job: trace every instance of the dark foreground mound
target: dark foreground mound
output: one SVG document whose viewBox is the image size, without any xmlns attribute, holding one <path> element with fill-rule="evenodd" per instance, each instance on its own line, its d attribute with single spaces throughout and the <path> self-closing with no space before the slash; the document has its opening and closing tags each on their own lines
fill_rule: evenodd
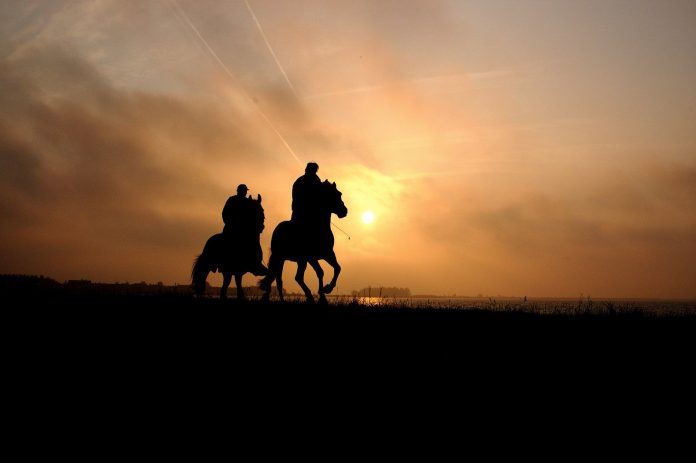
<svg viewBox="0 0 696 463">
<path fill-rule="evenodd" d="M 501 359 L 537 360 L 580 357 L 601 360 L 639 358 L 647 360 L 657 355 L 676 356 L 693 347 L 696 319 L 693 315 L 663 316 L 639 312 L 542 314 L 517 310 L 451 309 L 417 309 L 394 306 L 368 307 L 347 300 L 327 305 L 310 305 L 298 302 L 221 301 L 214 299 L 196 299 L 180 295 L 134 296 L 56 294 L 10 299 L 4 311 L 8 328 L 20 335 L 15 345 L 16 351 L 43 349 L 48 353 L 62 351 L 74 356 L 126 356 L 155 355 L 161 362 L 173 355 L 180 355 L 182 361 L 196 357 L 196 362 L 264 359 L 268 361 L 319 359 L 358 359 L 371 363 L 426 360 L 457 361 L 478 359 L 495 356 Z M 135 356 L 135 363 L 147 363 Z"/>
<path fill-rule="evenodd" d="M 663 384 L 660 401 L 689 386 L 696 320 L 688 316 L 659 317 L 638 313 L 546 315 L 516 311 L 372 308 L 350 303 L 318 305 L 201 300 L 183 296 L 113 296 L 56 294 L 7 299 L 2 313 L 6 350 L 5 376 L 13 391 L 8 397 L 21 398 L 22 419 L 50 424 L 52 430 L 62 428 L 65 419 L 78 413 L 83 424 L 121 421 L 148 436 L 151 420 L 198 426 L 199 421 L 189 421 L 182 416 L 210 414 L 231 422 L 256 423 L 256 430 L 285 416 L 284 429 L 293 429 L 310 408 L 322 410 L 319 426 L 330 416 L 388 409 L 390 417 L 411 417 L 417 402 L 422 410 L 450 410 L 456 403 L 462 411 L 453 418 L 467 417 L 474 406 L 488 411 L 493 404 L 508 410 L 524 409 L 519 416 L 531 416 L 537 413 L 542 395 L 547 406 L 569 416 L 581 415 L 586 405 L 629 396 L 631 406 L 655 395 L 652 384 Z"/>
</svg>

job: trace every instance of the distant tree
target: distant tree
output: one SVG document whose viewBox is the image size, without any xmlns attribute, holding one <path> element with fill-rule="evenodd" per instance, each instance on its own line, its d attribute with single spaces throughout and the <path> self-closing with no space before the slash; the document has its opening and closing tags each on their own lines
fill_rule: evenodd
<svg viewBox="0 0 696 463">
<path fill-rule="evenodd" d="M 406 298 L 411 297 L 411 292 L 409 288 L 389 287 L 372 286 L 370 287 L 363 288 L 357 291 L 352 291 L 351 294 L 354 297 L 370 297 L 374 296 L 379 297 L 399 297 Z"/>
</svg>

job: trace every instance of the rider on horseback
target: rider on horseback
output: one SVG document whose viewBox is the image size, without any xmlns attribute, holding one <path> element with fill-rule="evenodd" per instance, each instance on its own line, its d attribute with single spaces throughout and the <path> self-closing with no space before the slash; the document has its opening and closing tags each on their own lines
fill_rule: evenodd
<svg viewBox="0 0 696 463">
<path fill-rule="evenodd" d="M 317 230 L 319 204 L 322 184 L 317 172 L 319 167 L 317 163 L 310 162 L 306 165 L 305 174 L 301 176 L 294 182 L 292 190 L 292 212 L 291 221 L 300 227 L 306 236 L 313 234 Z"/>
<path fill-rule="evenodd" d="M 320 301 L 326 302 L 325 294 L 330 294 L 334 289 L 341 270 L 334 251 L 334 238 L 331 228 L 331 218 L 333 213 L 339 218 L 346 217 L 348 210 L 342 199 L 342 194 L 337 188 L 335 183 L 321 182 L 317 175 L 318 165 L 312 162 L 307 164 L 305 175 L 297 179 L 293 186 L 292 220 L 279 223 L 273 231 L 271 242 L 271 254 L 269 258 L 269 274 L 258 283 L 264 291 L 264 300 L 270 298 L 271 284 L 275 280 L 281 301 L 283 297 L 282 281 L 283 267 L 286 261 L 297 261 L 297 271 L 295 279 L 309 301 L 314 301 L 311 291 L 304 281 L 304 275 L 307 265 L 311 265 L 315 271 L 319 280 L 319 295 Z M 322 259 L 334 269 L 332 280 L 327 284 L 323 283 L 324 271 L 319 263 Z"/>
<path fill-rule="evenodd" d="M 260 234 L 263 230 L 263 210 L 261 206 L 261 195 L 255 200 L 246 196 L 248 189 L 245 184 L 240 184 L 237 188 L 237 195 L 229 197 L 222 211 L 222 217 L 224 224 L 223 234 L 230 245 L 230 249 L 243 257 L 243 261 L 250 266 L 251 273 L 257 276 L 267 275 L 267 269 L 262 262 L 262 250 L 260 244 Z"/>
</svg>

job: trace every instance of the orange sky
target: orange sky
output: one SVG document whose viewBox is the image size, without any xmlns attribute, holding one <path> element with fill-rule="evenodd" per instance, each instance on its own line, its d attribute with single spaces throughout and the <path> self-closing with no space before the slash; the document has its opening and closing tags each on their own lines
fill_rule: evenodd
<svg viewBox="0 0 696 463">
<path fill-rule="evenodd" d="M 679 0 L 497 1 L 116 0 L 26 2 L 10 0 L 0 6 L 0 273 L 44 274 L 60 280 L 82 278 L 103 281 L 187 282 L 191 264 L 208 237 L 222 229 L 220 210 L 240 182 L 263 195 L 267 227 L 261 239 L 267 259 L 272 228 L 290 215 L 291 187 L 307 161 L 319 162 L 321 178 L 336 182 L 351 213 L 344 219 L 333 219 L 352 239 L 335 230 L 337 255 L 344 269 L 337 288 L 341 294 L 370 285 L 410 287 L 413 293 L 555 296 L 696 297 L 696 55 L 696 2 Z M 293 264 L 286 266 L 287 288 L 294 291 Z M 374 212 L 375 222 L 366 225 L 360 218 L 365 210 Z M 316 288 L 314 276 L 308 271 L 310 286 Z"/>
</svg>

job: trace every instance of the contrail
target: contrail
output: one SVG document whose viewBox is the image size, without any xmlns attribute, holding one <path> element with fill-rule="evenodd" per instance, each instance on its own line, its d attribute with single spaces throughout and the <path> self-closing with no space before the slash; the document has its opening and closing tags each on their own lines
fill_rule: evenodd
<svg viewBox="0 0 696 463">
<path fill-rule="evenodd" d="M 263 30 L 261 25 L 256 16 L 253 10 L 247 0 L 244 0 L 245 4 L 251 15 L 268 49 L 276 63 L 280 71 L 284 77 L 293 94 L 297 97 L 294 87 L 291 82 L 284 69 L 277 57 L 272 47 Z"/>
<path fill-rule="evenodd" d="M 170 0 L 174 5 L 181 16 L 196 35 L 214 59 L 230 78 L 234 80 L 235 76 L 228 68 L 209 44 L 193 23 L 185 12 L 180 6 L 176 0 Z M 257 111 L 279 138 L 290 153 L 301 166 L 302 162 L 282 135 L 268 117 L 258 106 L 245 90 L 241 89 L 242 92 L 249 101 L 253 103 L 253 105 Z"/>
</svg>

